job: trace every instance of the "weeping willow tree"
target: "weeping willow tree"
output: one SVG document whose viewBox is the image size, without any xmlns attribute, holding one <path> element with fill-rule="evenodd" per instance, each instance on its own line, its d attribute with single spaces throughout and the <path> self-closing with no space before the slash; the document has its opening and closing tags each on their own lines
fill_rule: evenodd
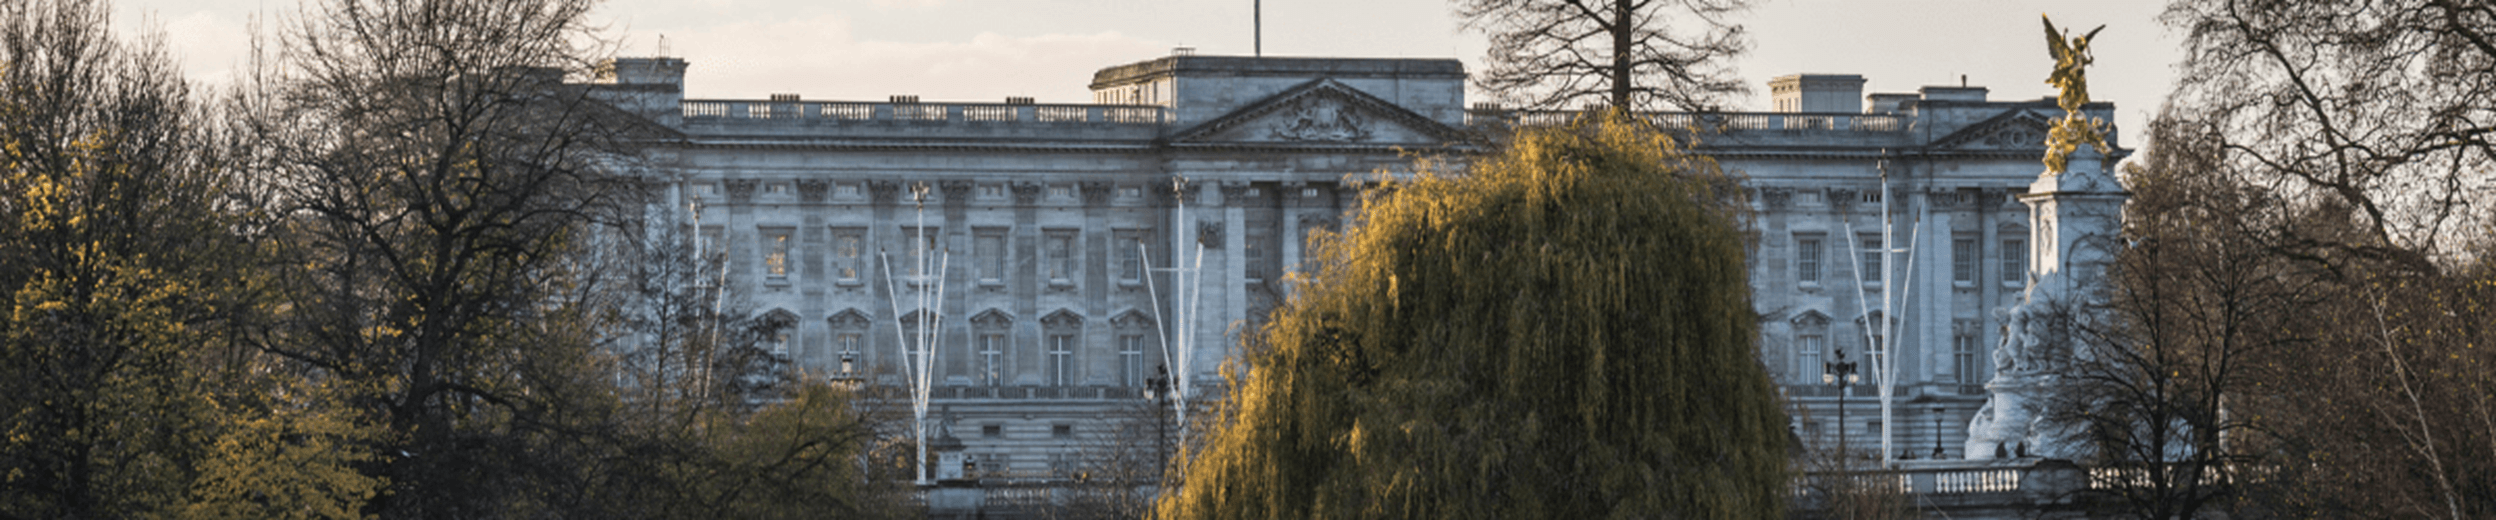
<svg viewBox="0 0 2496 520">
<path fill-rule="evenodd" d="M 1755 359 L 1755 323 L 1745 274 L 1740 189 L 1709 159 L 1680 152 L 1671 139 L 1626 118 L 1615 117 L 1568 127 L 1523 131 L 1503 154 L 1479 159 L 1461 175 L 1430 169 L 1365 202 L 1360 226 L 1314 246 L 1323 262 L 1296 297 L 1278 310 L 1246 361 L 1254 370 L 1232 376 L 1237 392 L 1178 490 L 1158 507 L 1169 518 L 1780 518 L 1785 478 L 1784 422 L 1769 379 Z"/>
</svg>

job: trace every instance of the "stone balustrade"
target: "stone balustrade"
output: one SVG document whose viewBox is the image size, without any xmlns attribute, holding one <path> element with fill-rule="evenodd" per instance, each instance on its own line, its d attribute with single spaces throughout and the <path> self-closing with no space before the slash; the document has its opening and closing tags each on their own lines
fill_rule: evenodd
<svg viewBox="0 0 2496 520">
<path fill-rule="evenodd" d="M 828 101 L 702 100 L 687 99 L 680 103 L 683 117 L 689 122 L 768 121 L 877 122 L 962 123 L 1073 123 L 1123 125 L 1156 125 L 1170 122 L 1171 115 L 1166 107 L 1147 105 L 961 103 L 907 103 Z"/>
<path fill-rule="evenodd" d="M 1866 487 L 1886 487 L 1907 495 L 1912 509 L 1943 518 L 1972 519 L 2055 517 L 2085 517 L 2083 490 L 2106 476 L 2063 460 L 2032 459 L 1984 460 L 1900 461 L 1891 467 L 1844 472 L 1806 473 L 1796 479 L 1792 495 L 1795 517 L 1810 518 L 1826 501 L 1814 484 L 1837 478 L 1851 479 Z M 1118 495 L 1116 499 L 1149 500 L 1155 488 L 1133 483 L 1083 483 L 1052 475 L 1014 475 L 983 473 L 980 480 L 953 482 L 946 486 L 921 488 L 913 496 L 914 504 L 927 510 L 931 518 L 1014 518 L 1046 516 L 1048 508 L 1065 506 L 1080 497 Z"/>
<path fill-rule="evenodd" d="M 1651 112 L 1640 116 L 1664 128 L 1718 131 L 1803 131 L 1893 133 L 1909 130 L 1911 117 L 1885 114 L 1836 113 L 1740 112 Z M 1468 112 L 1468 124 L 1492 123 L 1527 126 L 1563 125 L 1585 113 L 1576 111 L 1538 111 L 1478 109 Z"/>
<path fill-rule="evenodd" d="M 1094 401 L 1139 400 L 1146 398 L 1143 389 L 1135 387 L 1103 386 L 1086 386 L 972 385 L 950 385 L 940 382 L 931 389 L 930 398 L 937 400 L 1069 400 Z M 906 389 L 896 384 L 869 385 L 863 392 L 872 398 L 907 400 Z"/>
</svg>

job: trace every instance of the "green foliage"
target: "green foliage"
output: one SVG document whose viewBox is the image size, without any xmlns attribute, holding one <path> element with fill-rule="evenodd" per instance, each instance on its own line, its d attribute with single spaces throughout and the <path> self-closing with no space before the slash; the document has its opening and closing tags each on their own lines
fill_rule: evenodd
<svg viewBox="0 0 2496 520">
<path fill-rule="evenodd" d="M 678 475 L 695 500 L 674 504 L 684 518 L 819 518 L 828 515 L 846 518 L 899 517 L 898 490 L 886 483 L 862 479 L 859 458 L 877 433 L 852 408 L 852 391 L 814 380 L 796 388 L 789 399 L 766 406 L 752 414 L 714 416 L 707 431 L 710 457 L 679 468 L 692 471 Z"/>
<path fill-rule="evenodd" d="M 1749 301 L 1738 187 L 1712 160 L 1683 153 L 1669 138 L 1626 118 L 1613 117 L 1572 127 L 1526 131 L 1508 149 L 1457 174 L 1430 168 L 1364 204 L 1361 227 L 1316 245 L 1324 264 L 1261 333 L 1266 346 L 1250 353 L 1221 427 L 1186 471 L 1185 489 L 1161 503 L 1161 513 L 1176 518 L 1773 518 L 1782 515 L 1786 480 L 1784 419 L 1769 380 L 1755 359 L 1755 318 Z"/>
</svg>

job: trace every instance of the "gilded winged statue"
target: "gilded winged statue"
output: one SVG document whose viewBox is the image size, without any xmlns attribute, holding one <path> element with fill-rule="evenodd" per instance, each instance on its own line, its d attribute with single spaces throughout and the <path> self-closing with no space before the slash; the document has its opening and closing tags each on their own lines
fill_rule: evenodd
<svg viewBox="0 0 2496 520">
<path fill-rule="evenodd" d="M 2090 144 L 2102 153 L 2107 151 L 2103 140 L 2102 123 L 2083 116 L 2081 110 L 2089 101 L 2085 68 L 2094 63 L 2089 47 L 2095 35 L 2104 29 L 2103 24 L 2083 35 L 2066 38 L 2068 30 L 2058 30 L 2047 17 L 2042 16 L 2049 52 L 2057 63 L 2047 81 L 2059 89 L 2058 105 L 2066 111 L 2066 117 L 2053 124 L 2046 144 L 2047 154 L 2044 161 L 2052 174 L 2065 171 L 2067 156 L 2081 144 Z"/>
</svg>

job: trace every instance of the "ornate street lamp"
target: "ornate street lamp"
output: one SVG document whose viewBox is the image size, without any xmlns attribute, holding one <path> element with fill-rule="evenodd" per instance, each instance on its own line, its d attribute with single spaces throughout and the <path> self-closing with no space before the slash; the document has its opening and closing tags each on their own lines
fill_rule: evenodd
<svg viewBox="0 0 2496 520">
<path fill-rule="evenodd" d="M 1840 461 L 1844 463 L 1847 442 L 1846 433 L 1846 402 L 1848 386 L 1857 382 L 1856 363 L 1847 361 L 1844 349 L 1836 349 L 1835 362 L 1824 363 L 1823 383 L 1836 385 L 1839 393 L 1839 427 L 1838 438 Z"/>
<path fill-rule="evenodd" d="M 1942 428 L 1943 418 L 1947 408 L 1937 404 L 1932 408 L 1934 424 L 1934 440 L 1935 446 L 1932 453 L 1931 460 L 1942 460 L 1946 455 L 1942 442 L 1944 432 Z"/>
<path fill-rule="evenodd" d="M 1170 390 L 1172 380 L 1165 364 L 1156 366 L 1156 376 L 1145 379 L 1150 393 L 1149 398 L 1154 404 L 1154 418 L 1156 425 L 1156 449 L 1155 456 L 1158 462 L 1159 473 L 1156 478 L 1156 486 L 1166 477 L 1167 465 L 1166 441 L 1167 433 L 1161 405 Z"/>
</svg>

